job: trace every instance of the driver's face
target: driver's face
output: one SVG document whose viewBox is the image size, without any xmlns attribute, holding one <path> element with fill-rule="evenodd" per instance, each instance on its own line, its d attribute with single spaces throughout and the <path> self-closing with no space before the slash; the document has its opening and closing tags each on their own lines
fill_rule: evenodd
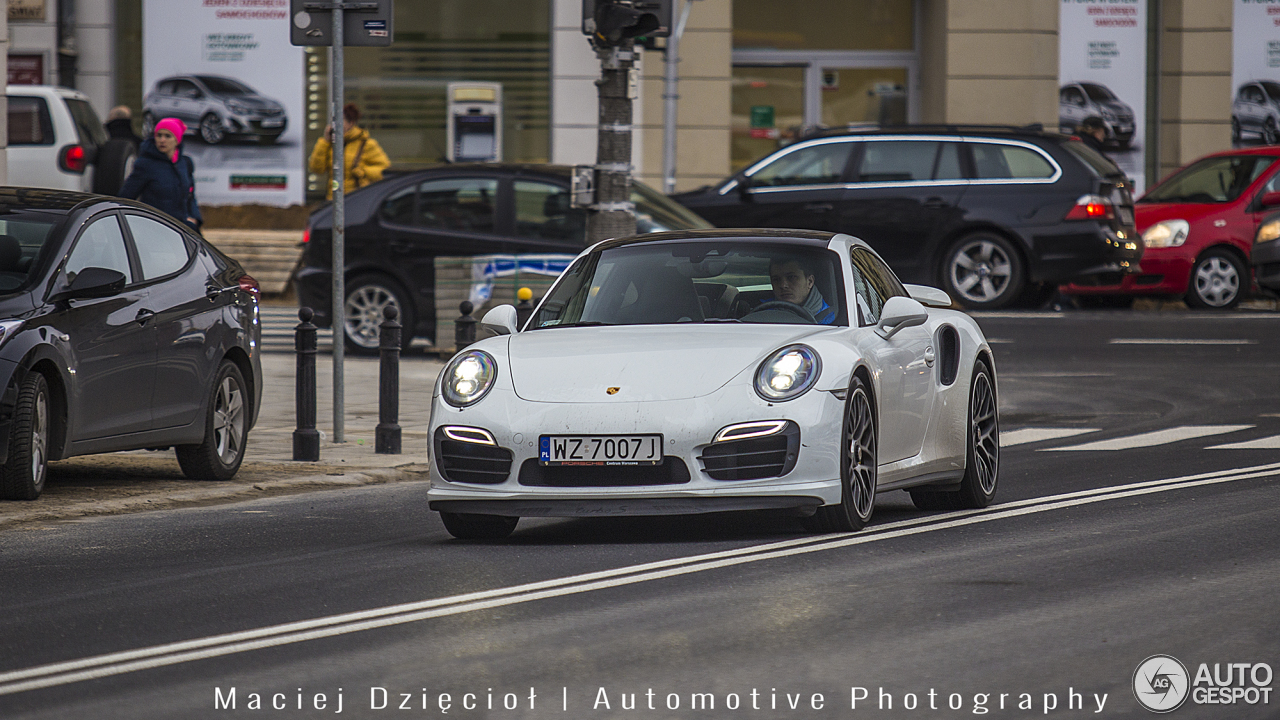
<svg viewBox="0 0 1280 720">
<path fill-rule="evenodd" d="M 806 274 L 798 262 L 794 261 L 788 261 L 778 264 L 773 264 L 770 268 L 770 275 L 774 293 L 776 299 L 801 305 L 805 302 L 814 283 L 814 277 Z"/>
</svg>

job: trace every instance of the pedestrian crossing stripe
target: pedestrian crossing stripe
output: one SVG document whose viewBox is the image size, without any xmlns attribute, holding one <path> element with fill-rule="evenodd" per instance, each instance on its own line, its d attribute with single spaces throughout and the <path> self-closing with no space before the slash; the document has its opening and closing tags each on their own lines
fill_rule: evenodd
<svg viewBox="0 0 1280 720">
<path fill-rule="evenodd" d="M 1000 434 L 1000 447 L 1009 447 L 1024 444 L 1064 438 L 1100 431 L 1096 428 L 1023 428 Z"/>
<path fill-rule="evenodd" d="M 1069 446 L 1041 449 L 1045 451 L 1109 451 L 1158 446 L 1197 438 L 1230 433 L 1255 427 L 1251 425 L 1212 425 L 1208 426 L 1181 426 L 1139 434 Z"/>
<path fill-rule="evenodd" d="M 1206 449 L 1214 450 L 1261 449 L 1269 449 L 1273 450 L 1280 449 L 1280 436 L 1271 436 L 1243 442 L 1212 446 Z"/>
</svg>

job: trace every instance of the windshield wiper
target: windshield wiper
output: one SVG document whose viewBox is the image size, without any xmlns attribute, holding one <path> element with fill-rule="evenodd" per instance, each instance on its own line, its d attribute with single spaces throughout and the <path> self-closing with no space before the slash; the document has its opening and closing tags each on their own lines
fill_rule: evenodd
<svg viewBox="0 0 1280 720">
<path fill-rule="evenodd" d="M 545 325 L 536 329 L 566 328 L 567 327 L 585 327 L 608 326 L 618 325 L 615 323 L 611 323 L 599 321 L 580 321 L 580 322 L 556 324 L 554 325 Z"/>
<path fill-rule="evenodd" d="M 710 317 L 703 320 L 704 323 L 742 323 L 743 321 L 739 319 L 735 318 L 722 318 Z"/>
</svg>

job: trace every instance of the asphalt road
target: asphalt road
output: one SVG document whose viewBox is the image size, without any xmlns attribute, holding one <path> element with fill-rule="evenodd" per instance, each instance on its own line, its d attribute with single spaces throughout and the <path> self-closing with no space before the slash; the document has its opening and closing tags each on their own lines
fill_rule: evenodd
<svg viewBox="0 0 1280 720">
<path fill-rule="evenodd" d="M 425 484 L 413 483 L 298 495 L 217 506 L 94 519 L 0 533 L 0 718 L 86 718 L 323 717 L 341 709 L 344 717 L 586 718 L 999 717 L 1146 717 L 1132 690 L 1138 664 L 1158 653 L 1178 658 L 1198 684 L 1176 718 L 1273 718 L 1280 715 L 1272 670 L 1280 665 L 1280 509 L 1275 501 L 1280 475 L 1280 316 L 1270 314 L 1073 313 L 980 316 L 996 348 L 1004 441 L 998 504 L 978 513 L 920 513 L 902 492 L 881 495 L 875 524 L 856 535 L 810 536 L 793 519 L 762 513 L 670 519 L 524 520 L 507 543 L 469 544 L 452 540 L 425 506 Z M 1139 674 L 1150 684 L 1175 672 L 1159 661 Z M 1238 696 L 1233 706 L 1196 704 L 1201 699 Z"/>
</svg>

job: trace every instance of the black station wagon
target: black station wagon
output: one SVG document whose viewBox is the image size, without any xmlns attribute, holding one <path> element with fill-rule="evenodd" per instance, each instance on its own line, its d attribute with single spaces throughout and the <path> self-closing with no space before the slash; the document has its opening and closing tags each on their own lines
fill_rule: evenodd
<svg viewBox="0 0 1280 720">
<path fill-rule="evenodd" d="M 984 310 L 1047 300 L 1058 284 L 1090 278 L 1111 279 L 1137 271 L 1143 247 L 1135 230 L 1131 184 L 1114 163 L 1077 140 L 1031 128 L 976 126 L 913 126 L 891 129 L 822 131 L 778 150 L 717 185 L 672 197 L 719 227 L 779 227 L 845 232 L 867 241 L 905 282 L 940 286 L 964 307 Z"/>
</svg>

